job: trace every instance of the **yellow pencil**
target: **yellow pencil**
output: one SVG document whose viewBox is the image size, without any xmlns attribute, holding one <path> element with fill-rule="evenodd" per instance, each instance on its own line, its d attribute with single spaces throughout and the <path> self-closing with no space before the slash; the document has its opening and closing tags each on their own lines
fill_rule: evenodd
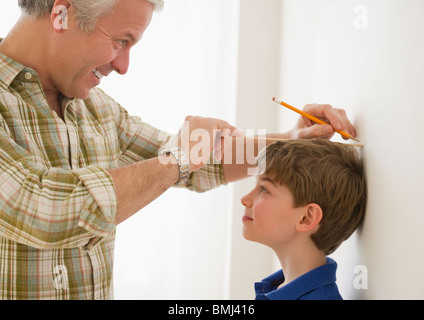
<svg viewBox="0 0 424 320">
<path fill-rule="evenodd" d="M 284 102 L 277 100 L 274 96 L 273 101 L 281 105 L 294 111 L 308 119 L 318 124 L 329 124 L 312 115 L 298 109 Z M 338 129 L 337 133 L 348 139 L 351 139 L 360 142 L 359 140 L 348 133 L 344 131 Z"/>
</svg>

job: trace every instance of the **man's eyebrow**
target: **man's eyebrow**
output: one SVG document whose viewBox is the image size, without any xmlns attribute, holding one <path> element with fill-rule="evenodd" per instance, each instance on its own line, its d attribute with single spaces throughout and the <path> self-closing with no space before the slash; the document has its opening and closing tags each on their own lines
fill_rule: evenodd
<svg viewBox="0 0 424 320">
<path fill-rule="evenodd" d="M 117 39 L 124 40 L 124 39 L 133 44 L 137 43 L 138 41 L 136 37 L 131 33 L 127 32 L 129 33 L 122 33 L 121 35 L 117 35 L 116 38 Z"/>
<path fill-rule="evenodd" d="M 135 37 L 130 33 L 128 33 L 124 35 L 133 43 L 136 43 L 137 41 Z"/>
</svg>

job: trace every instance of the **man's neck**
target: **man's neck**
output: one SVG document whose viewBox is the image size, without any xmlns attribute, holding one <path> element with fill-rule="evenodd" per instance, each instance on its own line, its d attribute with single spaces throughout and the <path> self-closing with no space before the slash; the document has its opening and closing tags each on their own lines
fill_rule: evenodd
<svg viewBox="0 0 424 320">
<path fill-rule="evenodd" d="M 49 28 L 49 22 L 48 17 L 34 20 L 23 15 L 6 37 L 0 44 L 0 52 L 23 65 L 36 71 L 40 77 L 40 81 L 50 107 L 53 110 L 57 113 L 59 117 L 63 118 L 61 104 L 61 94 L 54 86 L 49 83 L 48 77 L 44 70 L 47 70 L 46 65 L 49 61 L 49 40 L 44 37 L 46 28 Z"/>
</svg>

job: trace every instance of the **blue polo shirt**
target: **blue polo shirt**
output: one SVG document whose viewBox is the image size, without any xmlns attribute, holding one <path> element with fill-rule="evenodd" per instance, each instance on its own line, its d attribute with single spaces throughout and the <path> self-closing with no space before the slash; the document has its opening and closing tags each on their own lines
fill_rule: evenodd
<svg viewBox="0 0 424 320">
<path fill-rule="evenodd" d="M 284 275 L 282 270 L 276 272 L 268 277 L 257 283 L 255 283 L 256 300 L 342 300 L 336 282 L 336 277 L 337 263 L 332 259 L 327 257 L 327 263 L 302 275 L 279 289 L 276 288 L 284 281 Z"/>
</svg>

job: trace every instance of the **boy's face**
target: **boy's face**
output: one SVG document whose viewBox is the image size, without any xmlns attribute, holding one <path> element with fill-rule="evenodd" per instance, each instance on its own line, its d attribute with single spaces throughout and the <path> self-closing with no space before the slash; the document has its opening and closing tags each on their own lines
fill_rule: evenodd
<svg viewBox="0 0 424 320">
<path fill-rule="evenodd" d="M 265 175 L 258 176 L 256 184 L 253 190 L 240 200 L 245 207 L 245 213 L 242 219 L 243 223 L 243 235 L 246 239 L 264 244 L 274 249 L 282 249 L 294 239 L 298 233 L 296 230 L 296 225 L 301 218 L 303 208 L 295 208 L 292 194 L 286 186 L 276 184 Z"/>
</svg>

